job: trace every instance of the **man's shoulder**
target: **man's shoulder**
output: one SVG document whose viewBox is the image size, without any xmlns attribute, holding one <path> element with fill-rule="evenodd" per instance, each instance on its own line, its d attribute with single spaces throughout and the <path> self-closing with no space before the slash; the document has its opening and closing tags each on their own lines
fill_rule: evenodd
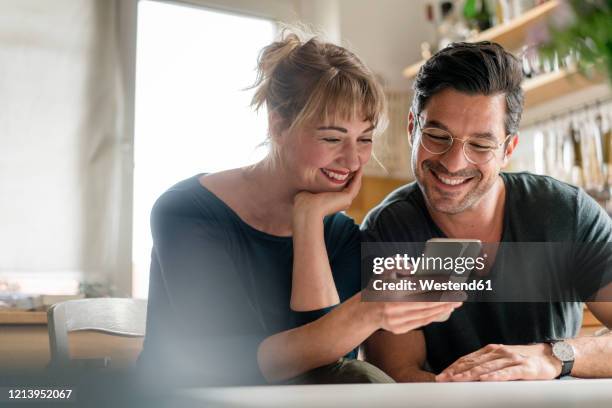
<svg viewBox="0 0 612 408">
<path fill-rule="evenodd" d="M 558 180 L 553 177 L 522 172 L 523 173 L 502 173 L 507 189 L 507 203 L 513 229 L 522 238 L 526 237 L 536 241 L 561 240 L 573 241 L 583 239 L 584 229 L 598 225 L 597 231 L 606 231 L 611 230 L 612 225 L 609 218 L 595 200 L 587 194 L 580 188 Z M 595 237 L 587 239 L 601 239 Z"/>
<path fill-rule="evenodd" d="M 521 194 L 530 197 L 534 200 L 545 198 L 555 197 L 561 199 L 566 199 L 575 200 L 580 191 L 578 187 L 556 179 L 550 176 L 544 175 L 539 175 L 528 172 L 519 172 L 515 173 L 502 173 L 502 177 L 510 188 L 513 194 Z"/>
<path fill-rule="evenodd" d="M 565 216 L 572 216 L 576 214 L 577 206 L 578 201 L 583 193 L 580 188 L 561 181 L 549 176 L 533 174 L 528 172 L 522 172 L 518 173 L 502 173 L 507 189 L 507 202 L 511 210 L 515 210 L 521 212 L 523 216 L 529 213 L 538 217 L 541 213 L 554 214 Z"/>
<path fill-rule="evenodd" d="M 392 192 L 378 205 L 369 212 L 361 225 L 362 235 L 362 241 L 409 242 L 418 242 L 427 240 L 434 234 L 422 193 L 415 181 L 399 188 Z"/>
<path fill-rule="evenodd" d="M 398 216 L 398 214 L 403 216 L 408 215 L 417 208 L 416 204 L 420 201 L 420 191 L 416 182 L 411 182 L 398 188 L 387 195 L 379 204 L 369 211 L 362 223 L 362 229 L 373 226 L 377 223 L 386 218 Z"/>
</svg>

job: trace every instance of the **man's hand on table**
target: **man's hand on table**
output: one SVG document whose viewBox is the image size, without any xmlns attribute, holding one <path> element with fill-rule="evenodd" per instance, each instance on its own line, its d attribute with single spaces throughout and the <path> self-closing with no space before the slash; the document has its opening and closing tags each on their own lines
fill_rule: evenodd
<svg viewBox="0 0 612 408">
<path fill-rule="evenodd" d="M 437 382 L 465 381 L 499 381 L 522 380 L 547 380 L 557 378 L 561 372 L 562 366 L 561 361 L 554 357 L 550 345 L 546 343 L 541 343 L 530 345 L 508 345 L 490 344 L 472 353 L 460 358 L 435 377 Z"/>
</svg>

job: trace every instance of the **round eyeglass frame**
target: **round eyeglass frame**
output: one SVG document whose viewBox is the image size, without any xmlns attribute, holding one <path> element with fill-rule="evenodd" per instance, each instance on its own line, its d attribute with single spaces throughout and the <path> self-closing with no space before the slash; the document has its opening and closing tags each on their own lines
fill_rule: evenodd
<svg viewBox="0 0 612 408">
<path fill-rule="evenodd" d="M 492 155 L 484 162 L 478 162 L 471 159 L 468 155 L 465 147 L 467 142 L 470 138 L 465 139 L 461 139 L 457 138 L 447 131 L 443 129 L 433 128 L 431 129 L 441 130 L 447 133 L 451 138 L 451 142 L 446 149 L 442 152 L 433 152 L 426 147 L 423 142 L 422 134 L 424 130 L 430 128 L 422 128 L 420 122 L 419 115 L 415 115 L 416 127 L 420 131 L 421 135 L 419 144 L 424 149 L 431 154 L 438 155 L 442 155 L 448 152 L 452 147 L 455 141 L 456 140 L 463 143 L 462 151 L 464 156 L 468 162 L 478 165 L 482 165 L 487 163 L 492 160 L 495 156 L 495 152 L 499 150 L 513 134 L 509 134 L 505 137 L 503 141 L 499 143 L 495 148 L 491 150 Z M 410 137 L 409 139 L 411 146 L 413 145 Z"/>
</svg>

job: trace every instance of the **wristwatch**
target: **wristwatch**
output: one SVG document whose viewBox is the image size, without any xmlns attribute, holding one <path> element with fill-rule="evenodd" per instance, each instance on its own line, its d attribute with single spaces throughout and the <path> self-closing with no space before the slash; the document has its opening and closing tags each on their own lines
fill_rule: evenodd
<svg viewBox="0 0 612 408">
<path fill-rule="evenodd" d="M 552 349 L 552 353 L 554 357 L 561 361 L 562 365 L 561 374 L 556 378 L 560 378 L 570 374 L 574 363 L 575 357 L 575 352 L 573 346 L 567 342 L 563 340 L 549 340 Z"/>
</svg>

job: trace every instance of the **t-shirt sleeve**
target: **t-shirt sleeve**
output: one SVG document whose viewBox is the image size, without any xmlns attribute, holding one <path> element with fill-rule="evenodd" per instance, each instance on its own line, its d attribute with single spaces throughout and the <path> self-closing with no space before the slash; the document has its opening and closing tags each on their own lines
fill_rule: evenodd
<svg viewBox="0 0 612 408">
<path fill-rule="evenodd" d="M 141 362 L 163 370 L 174 381 L 199 384 L 226 384 L 259 383 L 264 381 L 257 364 L 257 349 L 264 336 L 251 334 L 261 332 L 260 323 L 243 285 L 236 285 L 241 280 L 228 250 L 229 242 L 223 226 L 213 219 L 202 219 L 202 212 L 186 192 L 170 192 L 161 197 L 153 208 L 151 219 L 153 243 L 148 309 L 147 332 Z"/>
<path fill-rule="evenodd" d="M 612 221 L 608 215 L 594 200 L 580 189 L 577 194 L 575 225 L 576 239 L 574 243 L 575 263 L 575 269 L 580 273 L 575 273 L 574 284 L 582 300 L 589 300 L 602 288 L 612 282 Z"/>
<path fill-rule="evenodd" d="M 336 241 L 338 245 L 330 252 L 330 263 L 332 271 L 341 302 L 346 300 L 359 292 L 361 288 L 360 274 L 361 240 L 359 228 L 352 219 L 342 215 L 342 225 L 335 232 L 335 234 L 330 234 L 332 239 Z M 332 236 L 338 233 L 338 237 Z M 333 246 L 331 242 L 327 246 Z"/>
<path fill-rule="evenodd" d="M 411 212 L 406 212 L 396 211 L 394 206 L 391 203 L 390 205 L 380 206 L 372 210 L 365 218 L 361 225 L 361 242 L 394 242 L 403 241 L 407 242 L 411 231 L 419 226 L 419 220 L 415 220 L 413 228 L 409 231 L 402 228 L 403 224 L 403 218 L 407 217 L 412 220 L 414 220 Z"/>
</svg>

